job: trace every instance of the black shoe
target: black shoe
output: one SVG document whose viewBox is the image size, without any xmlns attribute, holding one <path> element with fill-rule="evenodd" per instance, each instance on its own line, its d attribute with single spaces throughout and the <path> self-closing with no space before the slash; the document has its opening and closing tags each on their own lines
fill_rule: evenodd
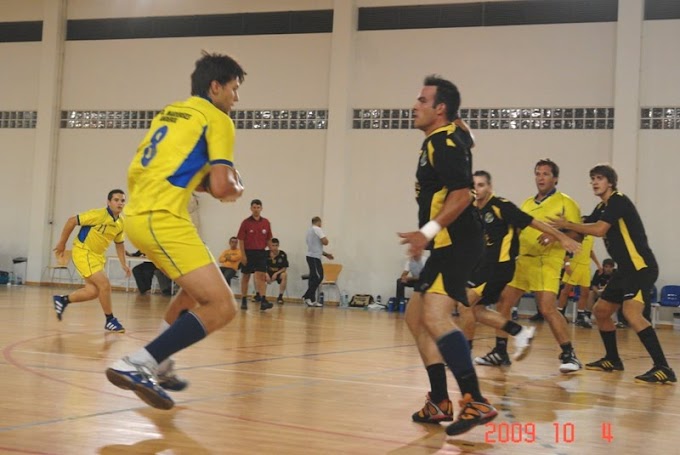
<svg viewBox="0 0 680 455">
<path fill-rule="evenodd" d="M 597 361 L 586 364 L 585 367 L 588 370 L 596 370 L 608 372 L 619 371 L 624 371 L 624 367 L 622 362 L 620 359 L 616 360 L 610 360 L 605 357 Z"/>
<path fill-rule="evenodd" d="M 247 301 L 247 297 L 243 297 L 241 303 L 241 309 L 243 310 L 247 310 L 248 308 Z"/>
<path fill-rule="evenodd" d="M 486 401 L 484 402 L 474 402 L 470 394 L 465 394 L 462 400 L 459 401 L 459 404 L 462 408 L 456 420 L 445 429 L 446 433 L 451 436 L 458 435 L 466 432 L 479 425 L 484 425 L 490 422 L 496 418 L 498 414 L 497 410 Z"/>
<path fill-rule="evenodd" d="M 498 348 L 493 348 L 489 353 L 482 357 L 476 357 L 473 362 L 477 365 L 490 366 L 508 366 L 512 363 L 507 352 L 501 352 L 496 349 Z"/>
<path fill-rule="evenodd" d="M 669 382 L 674 383 L 678 381 L 674 372 L 670 367 L 662 366 L 655 366 L 644 374 L 635 377 L 635 381 L 640 383 L 655 384 L 664 384 Z"/>
<path fill-rule="evenodd" d="M 262 298 L 260 301 L 260 309 L 261 311 L 265 311 L 272 308 L 273 306 L 274 305 L 266 300 L 267 299 Z"/>
<path fill-rule="evenodd" d="M 277 299 L 277 304 L 282 305 L 284 304 L 284 301 L 283 296 L 279 295 Z"/>
<path fill-rule="evenodd" d="M 543 315 L 539 312 L 537 312 L 537 313 L 529 318 L 529 320 L 533 322 L 537 322 L 544 321 L 544 319 Z"/>
<path fill-rule="evenodd" d="M 577 327 L 585 328 L 590 329 L 592 328 L 592 324 L 588 318 L 584 316 L 585 317 L 576 320 L 575 325 Z"/>
<path fill-rule="evenodd" d="M 561 362 L 559 369 L 560 372 L 564 374 L 575 372 L 582 368 L 582 364 L 577 358 L 573 349 L 569 352 L 560 354 L 559 358 Z"/>
</svg>

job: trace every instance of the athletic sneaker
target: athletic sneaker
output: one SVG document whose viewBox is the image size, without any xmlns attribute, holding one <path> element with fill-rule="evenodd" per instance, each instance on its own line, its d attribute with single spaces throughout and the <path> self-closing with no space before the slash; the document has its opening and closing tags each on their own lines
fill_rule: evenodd
<svg viewBox="0 0 680 455">
<path fill-rule="evenodd" d="M 515 341 L 515 351 L 513 354 L 513 359 L 519 361 L 525 358 L 529 354 L 531 347 L 531 343 L 534 337 L 535 331 L 535 327 L 523 326 L 521 331 L 514 337 Z"/>
<path fill-rule="evenodd" d="M 451 436 L 458 435 L 466 432 L 479 425 L 484 425 L 490 422 L 496 418 L 498 414 L 497 410 L 486 401 L 484 402 L 474 402 L 470 394 L 465 394 L 462 400 L 459 401 L 459 404 L 462 408 L 456 420 L 446 428 L 446 433 Z"/>
<path fill-rule="evenodd" d="M 162 409 L 170 409 L 175 405 L 171 397 L 159 386 L 154 371 L 153 367 L 147 364 L 138 364 L 131 361 L 129 357 L 125 357 L 106 370 L 107 379 L 113 384 L 119 388 L 132 391 L 147 404 L 155 408 Z"/>
<path fill-rule="evenodd" d="M 261 311 L 265 311 L 272 308 L 273 306 L 273 304 L 269 302 L 264 298 L 261 298 L 260 301 L 260 309 Z"/>
<path fill-rule="evenodd" d="M 69 304 L 65 302 L 65 300 L 64 296 L 57 295 L 53 295 L 53 303 L 54 307 L 58 320 L 62 321 L 62 316 L 65 310 L 68 305 Z"/>
<path fill-rule="evenodd" d="M 616 360 L 611 360 L 604 357 L 603 358 L 585 365 L 585 369 L 590 370 L 596 370 L 608 372 L 619 371 L 624 371 L 624 367 L 622 362 L 620 359 Z"/>
<path fill-rule="evenodd" d="M 587 316 L 583 316 L 582 318 L 578 318 L 575 322 L 576 327 L 586 328 L 590 329 L 592 328 L 592 324 Z"/>
<path fill-rule="evenodd" d="M 242 297 L 241 303 L 241 307 L 239 307 L 243 310 L 247 310 L 248 308 L 247 297 Z"/>
<path fill-rule="evenodd" d="M 562 362 L 558 370 L 562 373 L 569 373 L 577 371 L 582 368 L 582 364 L 577 358 L 575 354 L 574 349 L 568 353 L 561 353 L 559 358 Z"/>
<path fill-rule="evenodd" d="M 644 374 L 635 377 L 635 381 L 640 383 L 655 384 L 665 384 L 669 382 L 674 383 L 678 381 L 674 372 L 670 367 L 662 366 L 655 366 Z"/>
<path fill-rule="evenodd" d="M 118 318 L 112 317 L 105 325 L 105 330 L 112 332 L 119 333 L 124 333 L 125 331 L 124 327 L 122 325 L 117 319 Z"/>
<path fill-rule="evenodd" d="M 489 353 L 482 357 L 474 357 L 474 363 L 478 365 L 489 366 L 508 366 L 512 363 L 507 352 L 502 352 L 498 350 L 495 346 Z"/>
<path fill-rule="evenodd" d="M 158 383 L 163 389 L 175 391 L 182 391 L 189 385 L 188 381 L 179 377 L 174 370 L 174 360 L 170 359 L 165 359 L 159 366 L 157 374 Z"/>
<path fill-rule="evenodd" d="M 284 304 L 284 300 L 282 296 L 279 296 L 277 299 L 277 304 L 282 305 Z"/>
<path fill-rule="evenodd" d="M 304 303 L 309 307 L 321 307 L 324 305 L 319 302 L 312 301 L 311 299 L 304 299 Z"/>
<path fill-rule="evenodd" d="M 425 423 L 436 423 L 453 421 L 453 409 L 452 402 L 448 398 L 443 400 L 437 404 L 431 401 L 430 392 L 426 396 L 426 402 L 422 409 L 412 415 L 412 419 L 414 422 Z"/>
</svg>

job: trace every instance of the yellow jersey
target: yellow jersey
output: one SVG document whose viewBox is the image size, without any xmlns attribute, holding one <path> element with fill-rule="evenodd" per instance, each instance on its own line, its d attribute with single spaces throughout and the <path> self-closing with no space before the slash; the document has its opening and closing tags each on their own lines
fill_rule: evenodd
<svg viewBox="0 0 680 455">
<path fill-rule="evenodd" d="M 567 195 L 554 189 L 548 196 L 539 202 L 533 197 L 527 198 L 521 206 L 521 210 L 530 215 L 537 220 L 545 222 L 550 218 L 556 218 L 562 216 L 567 220 L 576 223 L 581 223 L 581 218 L 580 209 L 577 203 Z M 520 236 L 520 242 L 519 255 L 542 256 L 548 255 L 563 258 L 565 251 L 559 242 L 554 242 L 547 246 L 540 244 L 538 239 L 543 233 L 529 226 L 521 231 Z"/>
<path fill-rule="evenodd" d="M 205 98 L 193 96 L 186 100 L 168 105 L 153 119 L 150 129 L 138 147 L 136 154 L 128 169 L 128 179 L 129 201 L 125 208 L 125 214 L 130 216 L 143 214 L 153 211 L 166 211 L 184 219 L 191 220 L 188 209 L 192 193 L 209 171 L 211 165 L 225 164 L 233 167 L 233 152 L 235 136 L 234 123 L 228 115 L 221 111 Z"/>
<path fill-rule="evenodd" d="M 125 238 L 124 233 L 124 224 L 123 217 L 114 218 L 114 216 L 110 209 L 108 207 L 104 208 L 93 209 L 76 215 L 77 224 L 81 226 L 79 233 L 73 242 L 74 247 L 84 248 L 96 254 L 103 255 L 112 241 L 116 243 L 123 243 Z"/>
</svg>

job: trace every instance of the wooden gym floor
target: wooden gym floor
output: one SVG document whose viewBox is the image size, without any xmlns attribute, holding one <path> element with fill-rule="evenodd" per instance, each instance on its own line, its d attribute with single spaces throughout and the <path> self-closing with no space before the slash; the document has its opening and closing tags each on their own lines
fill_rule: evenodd
<svg viewBox="0 0 680 455">
<path fill-rule="evenodd" d="M 171 393 L 177 404 L 170 412 L 149 408 L 134 395 L 108 384 L 103 372 L 110 363 L 154 338 L 167 301 L 164 297 L 114 292 L 114 312 L 128 331 L 124 334 L 104 333 L 104 319 L 97 301 L 71 305 L 59 323 L 50 303 L 54 288 L 0 286 L 0 314 L 2 318 L 0 372 L 0 454 L 405 454 L 599 454 L 680 453 L 680 432 L 675 428 L 680 418 L 678 386 L 651 386 L 635 384 L 632 379 L 652 366 L 636 335 L 629 329 L 619 330 L 619 348 L 627 370 L 616 374 L 584 371 L 568 376 L 558 374 L 558 349 L 546 324 L 540 323 L 531 356 L 507 369 L 477 367 L 483 392 L 500 410 L 499 418 L 460 437 L 447 439 L 442 426 L 413 424 L 409 416 L 422 406 L 428 380 L 401 314 L 332 308 L 315 309 L 288 303 L 261 315 L 255 304 L 239 314 L 229 326 L 175 356 L 181 375 L 192 381 L 187 391 Z M 599 359 L 603 351 L 597 330 L 570 328 L 581 361 Z M 680 334 L 670 330 L 657 330 L 671 364 L 680 372 Z M 494 344 L 492 330 L 480 327 L 473 354 L 482 356 Z M 456 383 L 449 375 L 452 398 L 458 399 Z"/>
</svg>

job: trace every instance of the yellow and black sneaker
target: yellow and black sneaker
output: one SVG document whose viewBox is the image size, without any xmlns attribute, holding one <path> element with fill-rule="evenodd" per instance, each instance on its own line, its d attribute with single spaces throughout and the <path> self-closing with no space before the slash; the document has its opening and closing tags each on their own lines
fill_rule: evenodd
<svg viewBox="0 0 680 455">
<path fill-rule="evenodd" d="M 443 400 L 439 403 L 434 403 L 431 399 L 429 392 L 426 397 L 426 402 L 422 409 L 412 415 L 413 422 L 426 423 L 435 423 L 453 421 L 453 409 L 452 402 L 448 398 Z"/>
<path fill-rule="evenodd" d="M 608 358 L 604 357 L 594 362 L 587 363 L 585 367 L 588 370 L 593 370 L 609 372 L 618 371 L 624 371 L 624 367 L 622 362 L 620 359 L 614 360 L 606 359 Z"/>
<path fill-rule="evenodd" d="M 655 366 L 644 374 L 635 377 L 635 382 L 642 383 L 653 384 L 657 384 L 676 383 L 677 379 L 675 374 L 673 370 L 669 367 L 665 366 Z"/>
<path fill-rule="evenodd" d="M 482 402 L 474 402 L 470 394 L 465 394 L 462 400 L 459 401 L 459 404 L 462 408 L 456 420 L 446 428 L 446 433 L 451 436 L 458 435 L 466 432 L 479 425 L 484 425 L 490 422 L 496 418 L 498 414 L 497 410 L 486 401 Z"/>
</svg>

